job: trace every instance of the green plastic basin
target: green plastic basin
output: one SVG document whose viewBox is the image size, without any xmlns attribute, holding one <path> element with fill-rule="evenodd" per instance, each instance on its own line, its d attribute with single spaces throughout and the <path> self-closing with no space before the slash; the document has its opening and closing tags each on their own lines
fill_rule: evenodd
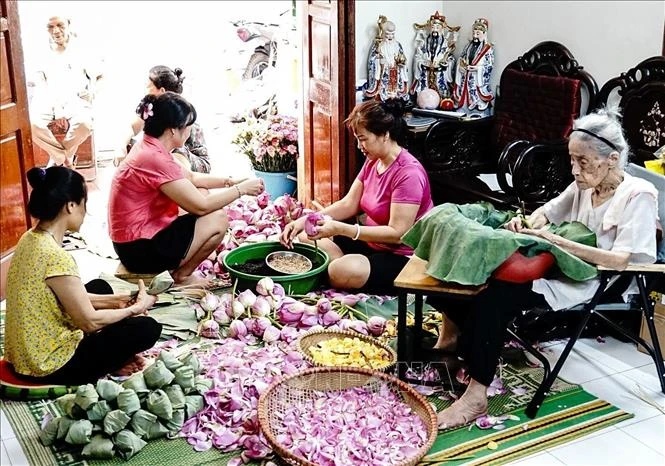
<svg viewBox="0 0 665 466">
<path fill-rule="evenodd" d="M 274 282 L 282 285 L 288 295 L 295 294 L 305 294 L 321 285 L 329 262 L 329 258 L 326 252 L 319 247 L 318 251 L 310 244 L 294 243 L 293 251 L 303 254 L 311 260 L 313 265 L 312 270 L 304 273 L 289 275 L 269 275 Z M 243 272 L 234 267 L 256 259 L 264 259 L 269 254 L 276 251 L 288 250 L 278 242 L 262 242 L 243 245 L 233 250 L 226 255 L 223 261 L 225 267 L 229 272 L 233 280 L 237 280 L 237 290 L 250 289 L 254 292 L 257 283 L 263 276 Z"/>
</svg>

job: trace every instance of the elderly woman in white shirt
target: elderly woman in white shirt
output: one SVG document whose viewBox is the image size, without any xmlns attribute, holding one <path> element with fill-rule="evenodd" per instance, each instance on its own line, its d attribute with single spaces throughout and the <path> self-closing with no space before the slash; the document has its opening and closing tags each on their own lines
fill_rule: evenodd
<svg viewBox="0 0 665 466">
<path fill-rule="evenodd" d="M 640 178 L 633 177 L 624 171 L 629 150 L 617 115 L 607 109 L 580 118 L 575 121 L 568 145 L 574 182 L 560 195 L 535 211 L 528 218 L 529 228 L 523 228 L 519 218 L 515 218 L 504 226 L 513 231 L 541 237 L 587 262 L 618 270 L 624 269 L 628 263 L 653 263 L 656 259 L 657 191 L 652 184 Z M 437 344 L 438 348 L 457 351 L 467 365 L 471 380 L 464 394 L 454 403 L 438 415 L 440 428 L 454 428 L 468 423 L 486 413 L 487 407 L 486 389 L 493 379 L 508 324 L 521 310 L 540 305 L 548 305 L 555 310 L 567 308 L 590 300 L 600 284 L 597 279 L 579 282 L 559 278 L 537 280 L 523 284 L 490 281 L 488 288 L 471 301 L 442 306 L 448 318 Z M 597 247 L 586 246 L 561 237 L 544 228 L 550 223 L 560 223 L 566 221 L 580 221 L 597 235 Z"/>
</svg>

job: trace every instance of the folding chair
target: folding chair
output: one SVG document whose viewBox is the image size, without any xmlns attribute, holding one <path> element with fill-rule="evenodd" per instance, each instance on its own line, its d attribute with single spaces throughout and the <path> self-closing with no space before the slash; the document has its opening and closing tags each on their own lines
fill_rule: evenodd
<svg viewBox="0 0 665 466">
<path fill-rule="evenodd" d="M 533 355 L 543 364 L 544 374 L 543 379 L 534 396 L 524 411 L 529 418 L 534 418 L 558 375 L 570 352 L 579 338 L 592 315 L 597 316 L 615 330 L 633 342 L 643 346 L 654 360 L 662 392 L 665 393 L 665 369 L 659 341 L 654 322 L 654 304 L 650 299 L 647 293 L 647 277 L 651 275 L 655 276 L 665 274 L 665 264 L 632 264 L 622 271 L 613 270 L 599 266 L 600 276 L 600 286 L 591 300 L 587 303 L 570 309 L 582 312 L 580 323 L 559 357 L 553 369 L 546 358 L 529 344 L 522 339 L 514 329 L 509 328 L 508 333 L 520 343 L 529 353 Z M 629 303 L 611 304 L 600 304 L 601 299 L 612 283 L 622 275 L 627 275 L 635 278 L 639 290 L 638 309 Z M 652 343 L 650 344 L 640 337 L 618 325 L 601 312 L 620 309 L 627 310 L 638 310 L 643 312 Z"/>
</svg>

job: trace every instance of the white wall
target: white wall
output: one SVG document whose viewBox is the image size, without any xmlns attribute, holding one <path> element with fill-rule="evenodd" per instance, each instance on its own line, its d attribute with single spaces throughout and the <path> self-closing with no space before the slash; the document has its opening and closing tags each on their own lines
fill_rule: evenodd
<svg viewBox="0 0 665 466">
<path fill-rule="evenodd" d="M 489 40 L 495 44 L 496 61 L 492 79 L 497 85 L 502 70 L 510 62 L 541 41 L 550 40 L 560 42 L 568 48 L 580 63 L 598 82 L 599 87 L 609 79 L 632 67 L 645 58 L 661 54 L 665 16 L 665 4 L 662 0 L 654 1 L 613 1 L 609 2 L 587 1 L 425 1 L 418 2 L 404 1 L 381 2 L 358 0 L 356 4 L 356 80 L 366 79 L 366 61 L 378 14 L 384 14 L 397 25 L 397 37 L 404 47 L 410 66 L 413 55 L 414 22 L 423 22 L 436 10 L 447 17 L 448 24 L 452 26 L 462 25 L 457 48 L 458 53 L 470 38 L 471 27 L 475 18 L 484 17 L 490 21 Z"/>
</svg>

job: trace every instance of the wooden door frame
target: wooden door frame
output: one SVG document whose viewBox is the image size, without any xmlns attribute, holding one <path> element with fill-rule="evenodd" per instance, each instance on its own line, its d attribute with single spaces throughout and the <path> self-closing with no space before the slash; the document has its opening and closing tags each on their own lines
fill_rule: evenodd
<svg viewBox="0 0 665 466">
<path fill-rule="evenodd" d="M 28 212 L 29 186 L 25 173 L 34 166 L 32 138 L 29 119 L 27 89 L 25 83 L 24 59 L 21 41 L 21 36 L 18 7 L 18 2 L 9 0 L 2 0 L 1 10 L 0 31 L 7 53 L 7 77 L 9 75 L 11 102 L 3 102 L 2 113 L 0 120 L 0 137 L 11 136 L 0 144 L 0 148 L 4 147 L 4 143 L 15 138 L 18 151 L 16 155 L 22 180 L 21 191 L 23 203 L 21 207 L 25 214 L 25 224 L 29 229 L 32 225 L 32 219 Z M 16 244 L 6 244 L 7 239 L 4 235 L 0 235 L 0 299 L 4 299 L 7 273 Z M 4 154 L 4 162 L 9 163 L 11 154 Z"/>
</svg>

